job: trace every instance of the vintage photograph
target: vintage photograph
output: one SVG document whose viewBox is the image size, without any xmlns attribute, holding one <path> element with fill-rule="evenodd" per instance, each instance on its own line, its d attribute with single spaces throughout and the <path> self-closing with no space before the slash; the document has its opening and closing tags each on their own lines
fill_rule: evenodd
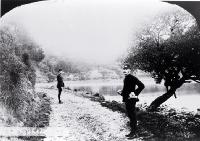
<svg viewBox="0 0 200 141">
<path fill-rule="evenodd" d="M 200 29 L 200 1 L 172 1 L 150 0 L 0 0 L 0 122 L 0 141 L 130 141 L 200 141 Z"/>
</svg>

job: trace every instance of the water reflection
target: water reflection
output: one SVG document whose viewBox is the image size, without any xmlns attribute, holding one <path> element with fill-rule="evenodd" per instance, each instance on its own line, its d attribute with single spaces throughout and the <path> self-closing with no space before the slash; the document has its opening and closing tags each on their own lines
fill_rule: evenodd
<svg viewBox="0 0 200 141">
<path fill-rule="evenodd" d="M 80 91 L 84 91 L 94 93 L 98 92 L 99 93 L 103 95 L 117 96 L 117 90 L 122 89 L 123 86 L 121 85 L 99 85 L 83 86 L 79 85 L 81 86 L 73 86 L 70 88 L 75 89 Z M 179 89 L 177 91 L 184 94 L 187 94 L 188 92 L 193 93 L 199 94 L 200 92 L 200 84 L 193 83 L 191 84 L 185 84 Z M 159 93 L 164 93 L 166 90 L 164 86 L 156 84 L 152 85 L 147 85 L 143 91 L 141 92 L 144 94 Z"/>
<path fill-rule="evenodd" d="M 178 98 L 171 97 L 165 104 L 169 105 L 176 108 L 183 108 L 191 110 L 196 111 L 196 109 L 200 107 L 199 103 L 200 95 L 200 84 L 196 83 L 186 83 L 179 89 L 178 89 L 176 93 Z M 117 94 L 117 90 L 122 89 L 123 85 L 122 83 L 123 81 L 122 80 L 115 82 L 112 81 L 108 82 L 95 82 L 97 81 L 91 82 L 82 82 L 81 84 L 77 84 L 75 85 L 71 84 L 71 88 L 91 93 L 95 93 L 97 92 L 105 96 L 106 100 L 115 100 L 121 102 L 121 98 L 122 97 Z M 149 104 L 157 97 L 165 93 L 166 91 L 165 87 L 161 84 L 157 84 L 156 85 L 154 81 L 142 81 L 144 82 L 146 87 L 145 88 L 139 96 L 141 100 L 140 103 L 145 103 Z"/>
</svg>

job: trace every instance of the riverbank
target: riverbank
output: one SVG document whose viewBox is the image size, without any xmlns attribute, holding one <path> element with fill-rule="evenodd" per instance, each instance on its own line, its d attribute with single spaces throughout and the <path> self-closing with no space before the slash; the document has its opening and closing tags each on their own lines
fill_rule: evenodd
<svg viewBox="0 0 200 141">
<path fill-rule="evenodd" d="M 137 139 L 144 140 L 152 141 L 156 140 L 158 141 L 163 140 L 167 141 L 169 140 L 176 141 L 180 141 L 191 140 L 198 141 L 200 138 L 200 116 L 195 114 L 194 112 L 190 112 L 182 110 L 180 111 L 174 108 L 170 108 L 169 106 L 165 105 L 161 107 L 158 111 L 154 112 L 147 112 L 146 109 L 148 105 L 144 103 L 140 104 L 137 104 L 138 110 L 137 117 L 138 115 L 138 130 Z M 88 93 L 87 91 L 71 90 L 65 89 L 62 95 L 66 95 L 63 98 L 74 94 L 74 99 L 80 99 L 76 102 L 80 103 L 79 106 L 83 105 L 79 100 L 83 101 L 87 101 L 89 104 L 88 99 L 93 102 L 92 106 L 85 104 L 87 110 L 81 111 L 88 113 L 89 109 L 96 109 L 95 106 L 100 104 L 102 110 L 96 110 L 92 111 L 94 114 L 99 113 L 104 113 L 104 110 L 108 109 L 113 112 L 108 115 L 104 115 L 104 120 L 107 121 L 107 118 L 113 118 L 114 114 L 115 113 L 119 114 L 123 117 L 119 121 L 123 123 L 123 127 L 127 133 L 129 128 L 127 122 L 128 121 L 124 104 L 116 101 L 108 101 L 100 94 Z M 48 85 L 47 89 L 51 91 L 52 90 L 56 92 L 54 87 L 49 87 Z M 93 123 L 92 127 L 99 128 L 97 124 Z M 91 117 L 88 117 L 84 114 L 83 119 Z M 78 109 L 74 109 L 74 113 L 75 111 Z M 89 122 L 84 124 L 90 124 Z M 68 96 L 68 93 L 72 93 L 70 94 Z M 109 130 L 105 132 L 110 132 Z M 57 95 L 53 96 L 56 97 Z M 89 126 L 91 125 L 86 125 Z"/>
<path fill-rule="evenodd" d="M 137 104 L 137 106 L 138 132 L 137 137 L 144 139 L 142 140 L 158 141 L 162 140 L 169 141 L 167 140 L 174 141 L 183 141 L 190 140 L 196 141 L 200 140 L 200 115 L 197 114 L 193 112 L 190 112 L 182 110 L 181 111 L 174 108 L 170 108 L 170 107 L 166 105 L 162 106 L 155 112 L 149 112 L 145 109 L 149 106 L 143 103 L 144 104 Z M 104 97 L 100 95 L 89 95 L 84 93 L 80 93 L 82 96 L 88 98 L 93 101 L 99 102 L 102 106 L 107 108 L 110 109 L 115 112 L 126 113 L 125 106 L 123 103 L 120 103 L 116 101 L 106 101 Z"/>
<path fill-rule="evenodd" d="M 57 95 L 57 89 L 50 84 L 45 84 L 43 85 L 37 84 L 36 91 L 41 91 L 40 96 L 45 98 L 46 96 L 50 98 L 50 102 L 52 110 L 49 119 L 48 125 L 44 128 L 37 128 L 43 130 L 43 137 L 39 140 L 44 141 L 58 140 L 61 141 L 91 140 L 104 141 L 125 141 L 128 139 L 124 136 L 129 132 L 128 120 L 124 104 L 116 101 L 107 101 L 102 95 L 90 93 L 83 91 L 64 89 L 61 98 L 63 100 L 63 104 L 58 104 Z M 170 108 L 167 106 L 162 106 L 158 111 L 154 112 L 147 112 L 146 109 L 148 105 L 144 104 L 137 104 L 138 110 L 137 116 L 138 118 L 138 132 L 137 137 L 132 140 L 157 141 L 185 141 L 189 140 L 198 141 L 200 138 L 200 116 L 194 113 L 190 112 L 179 111 L 176 109 Z M 20 137 L 20 141 L 35 139 L 35 137 L 23 138 Z"/>
<path fill-rule="evenodd" d="M 121 96 L 117 94 L 117 90 L 122 89 L 123 84 L 123 80 L 90 80 L 86 81 L 66 81 L 65 84 L 66 88 L 68 89 L 80 91 L 86 91 L 89 93 L 98 93 L 104 96 L 107 101 L 111 101 L 114 100 L 118 102 L 121 102 L 122 100 Z M 184 110 L 197 112 L 197 109 L 200 108 L 199 104 L 200 94 L 199 95 L 200 85 L 198 84 L 192 83 L 190 84 L 184 84 L 182 88 L 178 89 L 177 93 L 176 91 L 177 98 L 173 97 L 167 100 L 164 104 L 168 105 L 169 107 L 181 110 L 183 109 Z M 147 103 L 148 105 L 156 98 L 161 95 L 165 93 L 165 88 L 163 85 L 159 84 L 155 84 L 154 80 L 151 78 L 143 78 L 142 82 L 144 82 L 146 87 L 145 88 L 139 96 L 140 99 L 139 104 Z M 51 82 L 53 83 L 39 83 L 40 87 L 46 88 L 49 87 L 56 89 L 56 82 Z"/>
</svg>

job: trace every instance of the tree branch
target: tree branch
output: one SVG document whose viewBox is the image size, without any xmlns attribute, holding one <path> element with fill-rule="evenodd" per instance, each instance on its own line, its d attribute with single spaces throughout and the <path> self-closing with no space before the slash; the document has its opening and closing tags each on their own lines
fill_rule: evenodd
<svg viewBox="0 0 200 141">
<path fill-rule="evenodd" d="M 190 76 L 192 77 L 188 78 L 198 83 L 200 83 L 200 79 L 199 78 L 195 76 Z"/>
<path fill-rule="evenodd" d="M 200 83 L 200 80 L 194 80 L 195 82 Z"/>
</svg>

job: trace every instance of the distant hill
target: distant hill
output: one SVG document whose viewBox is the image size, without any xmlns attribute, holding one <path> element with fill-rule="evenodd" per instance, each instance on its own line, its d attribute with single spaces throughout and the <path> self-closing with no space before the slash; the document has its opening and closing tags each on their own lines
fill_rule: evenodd
<svg viewBox="0 0 200 141">
<path fill-rule="evenodd" d="M 68 58 L 63 58 L 55 56 L 49 55 L 47 54 L 40 64 L 39 64 L 36 66 L 37 82 L 50 82 L 55 81 L 56 76 L 59 69 L 62 69 L 64 72 L 64 79 L 67 80 L 82 80 L 101 79 L 119 79 L 123 77 L 123 74 L 121 69 L 120 66 L 116 65 L 117 64 L 107 65 L 100 65 L 85 63 L 86 62 L 75 61 Z"/>
</svg>

